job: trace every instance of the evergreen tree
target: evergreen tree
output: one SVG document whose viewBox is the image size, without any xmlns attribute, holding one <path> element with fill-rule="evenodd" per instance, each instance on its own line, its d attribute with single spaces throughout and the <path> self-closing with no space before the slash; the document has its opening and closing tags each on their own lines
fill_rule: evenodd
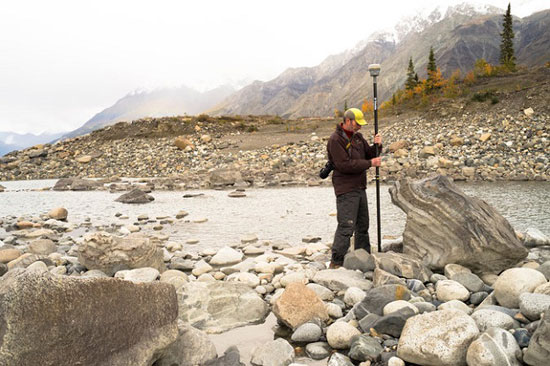
<svg viewBox="0 0 550 366">
<path fill-rule="evenodd" d="M 434 47 L 430 47 L 429 60 L 427 67 L 427 69 L 428 73 L 433 72 L 434 72 L 437 70 L 434 53 L 433 48 Z"/>
<path fill-rule="evenodd" d="M 416 85 L 420 84 L 419 83 L 419 78 L 417 73 L 415 73 L 415 77 L 414 77 Z"/>
<path fill-rule="evenodd" d="M 345 99 L 344 106 L 344 111 L 347 111 L 348 109 L 347 99 L 346 101 Z"/>
<path fill-rule="evenodd" d="M 510 71 L 515 71 L 516 66 L 515 61 L 514 49 L 513 42 L 514 34 L 512 25 L 511 6 L 509 2 L 507 10 L 503 18 L 503 30 L 501 34 L 500 57 L 500 63 Z"/>
<path fill-rule="evenodd" d="M 405 84 L 406 91 L 407 90 L 413 90 L 417 83 L 415 79 L 415 74 L 413 61 L 411 56 L 410 58 L 407 73 L 407 78 Z"/>
<path fill-rule="evenodd" d="M 437 71 L 437 68 L 434 54 L 433 47 L 434 46 L 430 47 L 429 60 L 427 66 L 427 75 L 426 86 L 428 90 L 429 90 L 433 89 L 434 85 L 434 76 Z"/>
</svg>

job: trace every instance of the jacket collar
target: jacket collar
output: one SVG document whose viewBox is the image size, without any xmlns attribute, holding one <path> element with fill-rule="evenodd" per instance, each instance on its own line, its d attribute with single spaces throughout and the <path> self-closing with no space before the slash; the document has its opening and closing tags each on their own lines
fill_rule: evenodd
<svg viewBox="0 0 550 366">
<path fill-rule="evenodd" d="M 343 128 L 341 123 L 337 125 L 337 129 L 336 130 L 340 135 L 344 137 L 345 140 L 351 141 L 354 137 L 356 134 L 357 133 L 352 133 L 351 137 L 348 137 L 348 135 L 344 129 Z"/>
</svg>

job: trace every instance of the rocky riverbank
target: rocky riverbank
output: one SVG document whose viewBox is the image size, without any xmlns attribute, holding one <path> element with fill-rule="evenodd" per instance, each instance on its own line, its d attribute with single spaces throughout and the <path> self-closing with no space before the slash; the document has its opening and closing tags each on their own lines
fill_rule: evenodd
<svg viewBox="0 0 550 366">
<path fill-rule="evenodd" d="M 231 186 L 248 186 L 307 185 L 330 184 L 330 180 L 321 180 L 317 174 L 326 161 L 326 143 L 336 120 L 313 119 L 297 121 L 252 117 L 243 120 L 212 118 L 173 117 L 167 118 L 138 120 L 131 123 L 120 123 L 81 137 L 10 153 L 0 159 L 0 180 L 19 180 L 75 177 L 86 178 L 103 178 L 105 183 L 118 183 L 121 177 L 145 177 L 159 189 L 186 189 Z M 460 180 L 537 180 L 550 181 L 550 139 L 549 114 L 531 109 L 510 111 L 506 109 L 473 112 L 455 104 L 421 116 L 392 117 L 380 127 L 384 140 L 384 160 L 381 175 L 382 181 L 391 181 L 404 177 L 420 178 L 436 172 Z"/>
<path fill-rule="evenodd" d="M 494 258 L 522 258 L 501 272 L 478 263 L 474 272 L 465 265 L 449 263 L 431 268 L 413 255 L 395 252 L 369 254 L 361 250 L 348 253 L 342 269 L 326 269 L 330 256 L 330 244 L 321 243 L 315 234 L 296 240 L 303 244 L 293 246 L 283 242 L 261 242 L 253 235 L 242 235 L 240 243 L 213 250 L 206 248 L 195 254 L 187 250 L 192 243 L 173 242 L 163 233 L 144 235 L 139 232 L 142 226 L 160 224 L 167 226 L 186 217 L 186 211 L 155 218 L 141 216 L 132 225 L 95 227 L 88 222 L 67 222 L 71 212 L 59 207 L 38 217 L 7 217 L 0 219 L 0 273 L 0 314 L 10 330 L 0 348 L 0 358 L 22 364 L 33 361 L 32 356 L 63 363 L 68 356 L 58 352 L 57 334 L 70 344 L 71 360 L 92 360 L 99 364 L 136 365 L 237 365 L 242 362 L 258 365 L 307 365 L 316 362 L 333 366 L 402 365 L 409 364 L 442 366 L 449 365 L 546 365 L 550 327 L 548 313 L 550 305 L 550 239 L 533 229 L 519 235 L 514 249 L 506 242 L 492 244 L 510 250 L 485 254 Z M 224 332 L 235 327 L 262 322 L 271 311 L 277 318 L 276 339 L 258 347 L 249 359 L 242 359 L 237 346 L 217 355 L 208 334 Z M 404 241 L 384 242 L 384 251 L 407 249 L 406 232 Z M 106 359 L 101 347 L 106 343 L 118 350 L 116 359 Z M 95 340 L 96 352 L 89 353 L 82 335 L 78 336 L 79 330 Z M 487 225 L 486 219 L 468 218 L 472 233 L 483 233 L 475 225 Z M 429 255 L 435 265 L 442 255 Z M 48 332 L 35 327 L 44 323 Z M 434 235 L 426 233 L 423 239 L 428 240 Z M 512 230 L 504 225 L 499 230 Z"/>
</svg>

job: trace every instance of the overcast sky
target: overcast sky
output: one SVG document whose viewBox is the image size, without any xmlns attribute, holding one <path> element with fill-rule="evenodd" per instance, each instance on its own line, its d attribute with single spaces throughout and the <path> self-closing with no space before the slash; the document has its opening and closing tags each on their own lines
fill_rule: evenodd
<svg viewBox="0 0 550 366">
<path fill-rule="evenodd" d="M 88 1 L 70 0 L 26 1 L 4 1 L 0 7 L 0 131 L 29 132 L 33 133 L 66 131 L 78 128 L 95 114 L 133 90 L 184 85 L 203 90 L 229 82 L 233 83 L 256 80 L 270 80 L 289 67 L 312 66 L 319 64 L 325 57 L 352 48 L 374 31 L 393 27 L 400 18 L 415 14 L 421 7 L 430 9 L 438 5 L 458 4 L 464 1 L 392 1 L 343 0 L 337 1 L 303 0 L 279 0 L 275 1 L 253 0 L 140 1 L 100 0 Z M 523 17 L 550 6 L 547 0 L 512 0 L 512 14 Z M 469 0 L 476 4 L 491 4 L 504 9 L 510 0 Z"/>
</svg>

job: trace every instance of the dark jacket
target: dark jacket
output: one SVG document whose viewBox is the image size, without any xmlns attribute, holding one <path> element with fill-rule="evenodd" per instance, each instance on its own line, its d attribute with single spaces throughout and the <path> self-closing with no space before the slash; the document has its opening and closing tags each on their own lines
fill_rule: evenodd
<svg viewBox="0 0 550 366">
<path fill-rule="evenodd" d="M 350 140 L 340 124 L 336 129 L 332 134 L 327 144 L 328 158 L 334 164 L 335 168 L 332 175 L 332 181 L 336 196 L 356 190 L 366 189 L 366 170 L 371 167 L 371 163 L 370 159 L 376 157 L 376 150 L 375 145 L 369 145 L 360 132 L 358 132 L 352 135 Z M 381 151 L 382 146 L 379 146 L 379 151 Z"/>
</svg>

